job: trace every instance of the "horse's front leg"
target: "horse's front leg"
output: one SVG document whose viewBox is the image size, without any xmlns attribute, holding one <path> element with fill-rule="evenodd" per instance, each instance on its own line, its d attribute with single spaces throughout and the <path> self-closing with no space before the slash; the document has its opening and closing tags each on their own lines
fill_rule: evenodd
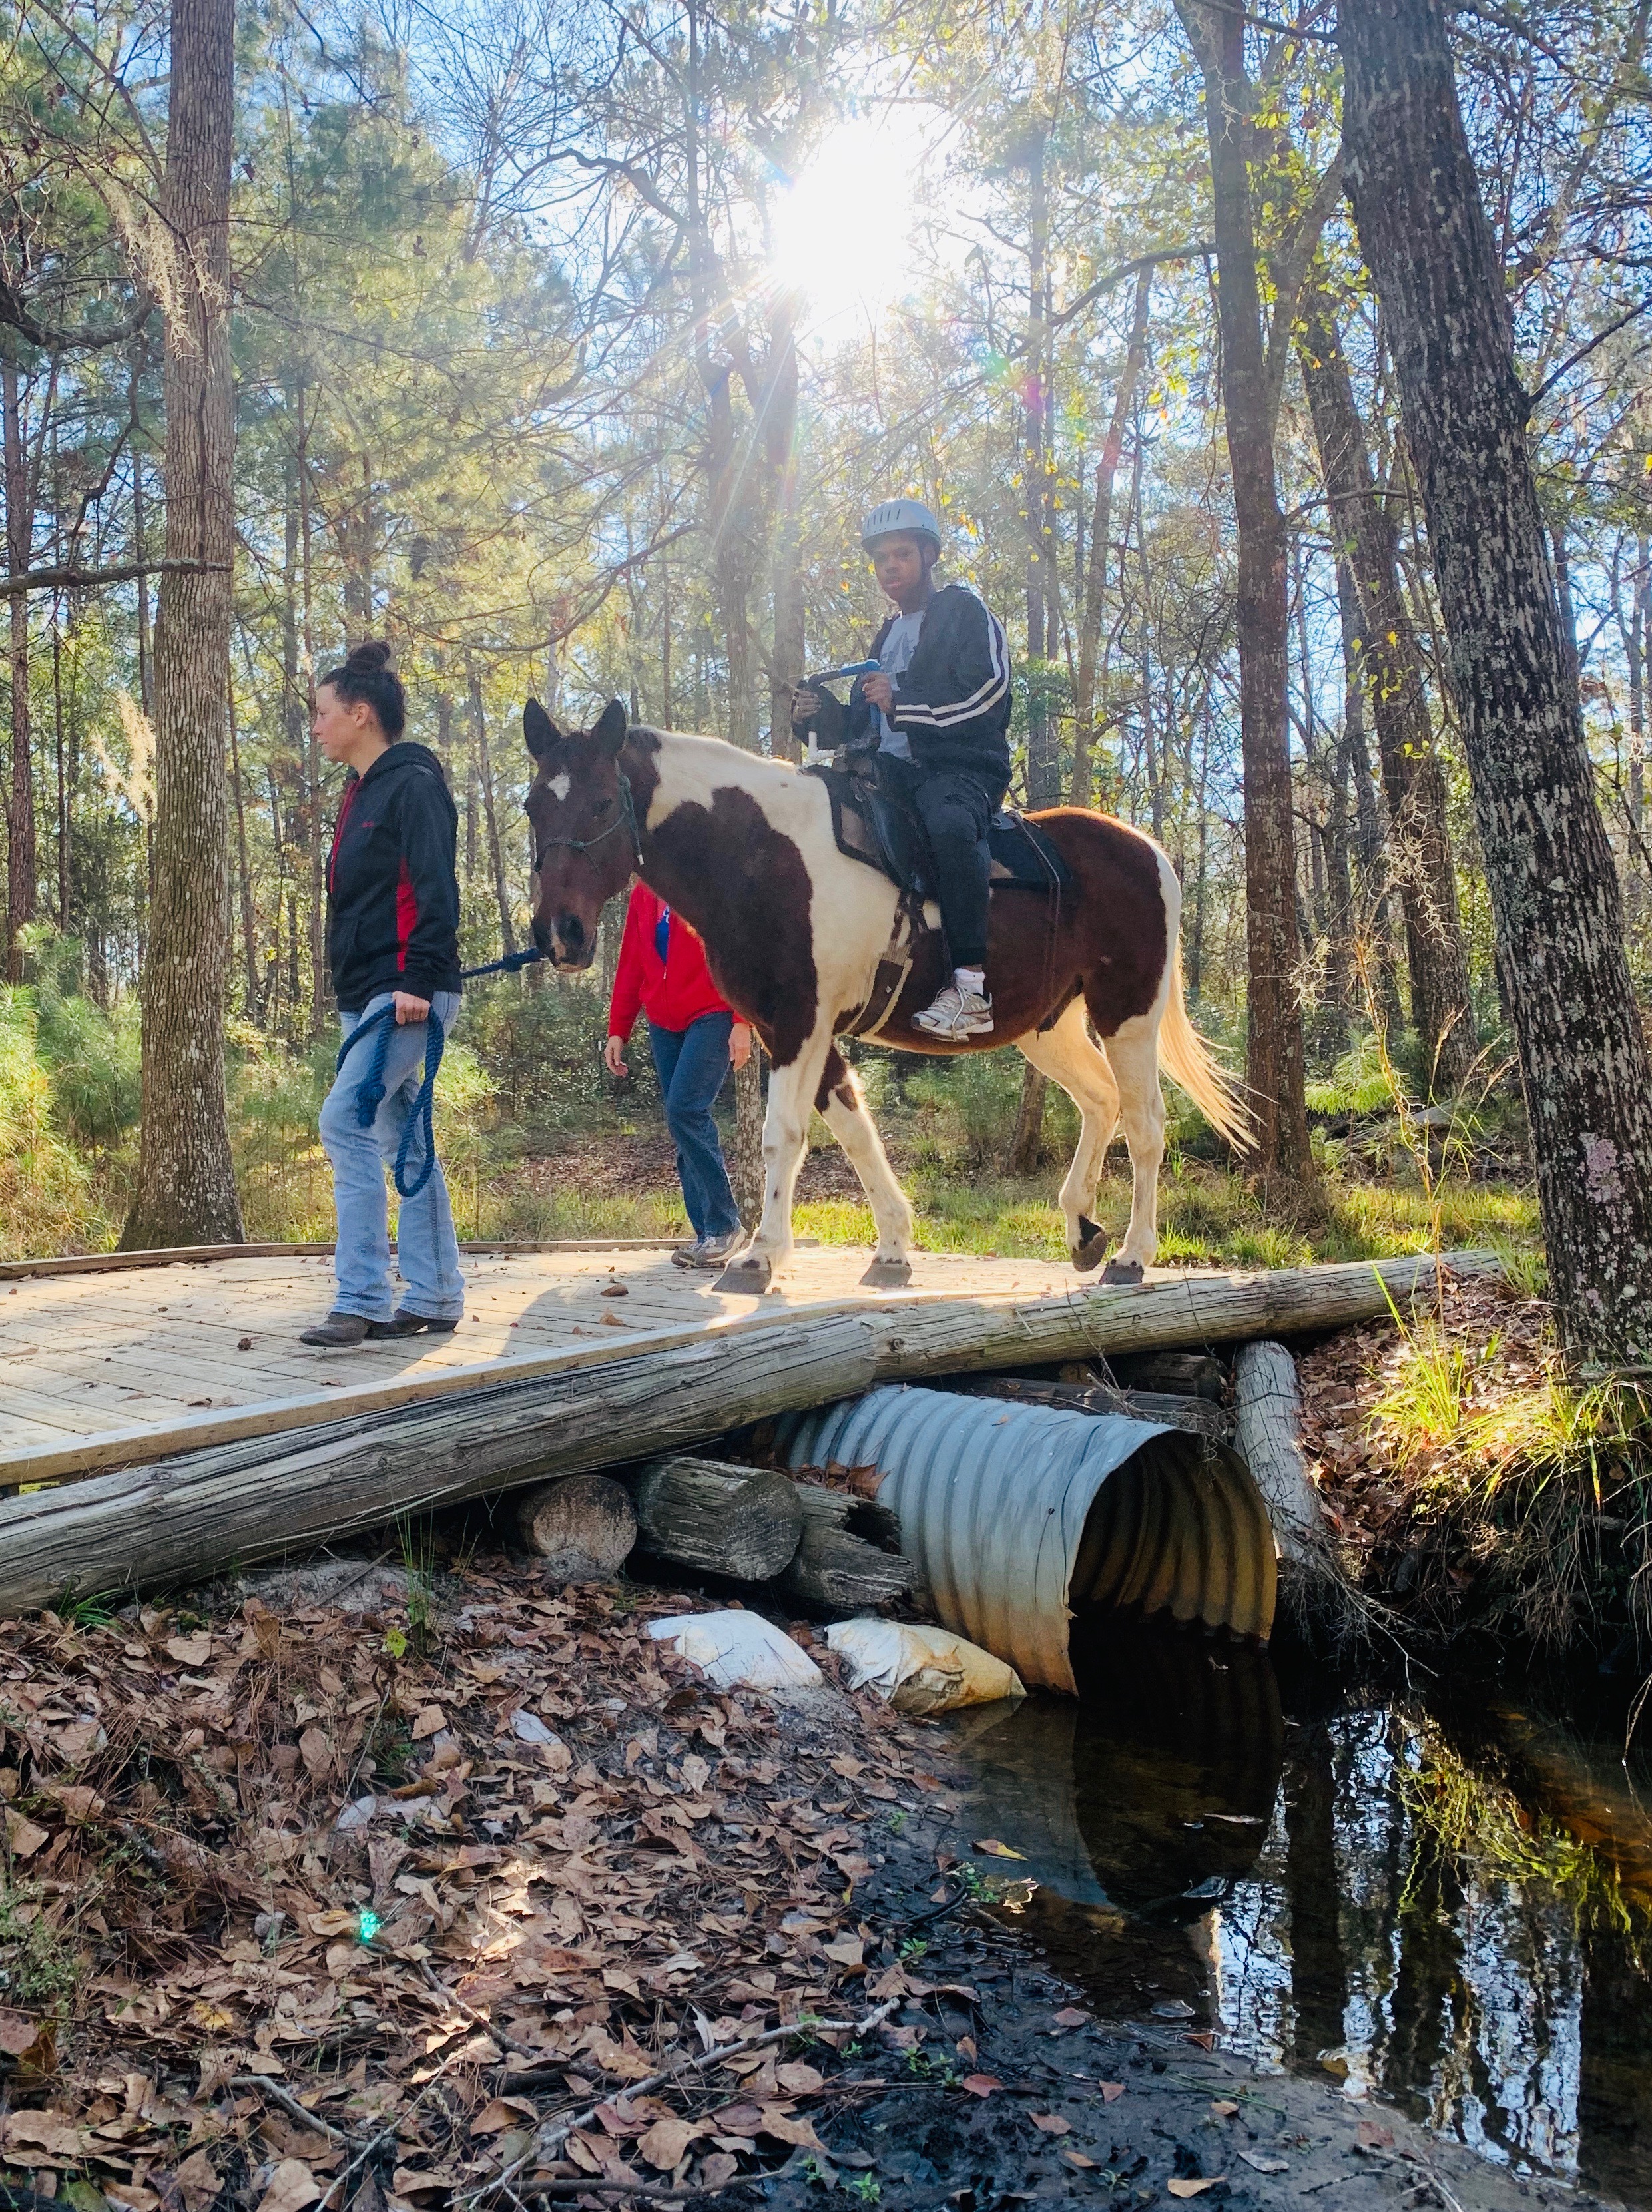
<svg viewBox="0 0 1652 2212">
<path fill-rule="evenodd" d="M 865 1287 L 902 1288 L 910 1282 L 914 1228 L 913 1212 L 891 1169 L 875 1124 L 866 1109 L 858 1080 L 835 1045 L 829 1052 L 816 1103 L 856 1171 L 872 1208 L 878 1237 L 873 1260 L 860 1280 Z"/>
<path fill-rule="evenodd" d="M 810 1038 L 794 1060 L 784 1066 L 771 1066 L 762 1143 L 765 1181 L 762 1215 L 751 1244 L 718 1277 L 717 1289 L 754 1296 L 768 1289 L 774 1269 L 789 1257 L 793 1247 L 792 1214 L 794 1190 L 806 1143 L 810 1112 L 832 1042 L 829 1029 Z"/>
</svg>

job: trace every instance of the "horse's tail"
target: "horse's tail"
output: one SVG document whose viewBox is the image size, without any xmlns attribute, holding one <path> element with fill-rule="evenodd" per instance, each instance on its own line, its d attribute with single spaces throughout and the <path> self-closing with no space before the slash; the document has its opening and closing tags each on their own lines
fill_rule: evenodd
<svg viewBox="0 0 1652 2212">
<path fill-rule="evenodd" d="M 1164 1071 L 1191 1097 L 1212 1127 L 1239 1152 L 1248 1151 L 1254 1139 L 1254 1121 L 1237 1083 L 1219 1066 L 1189 1018 L 1186 1007 L 1179 939 L 1171 937 L 1169 990 L 1158 1034 L 1159 1057 Z"/>
</svg>

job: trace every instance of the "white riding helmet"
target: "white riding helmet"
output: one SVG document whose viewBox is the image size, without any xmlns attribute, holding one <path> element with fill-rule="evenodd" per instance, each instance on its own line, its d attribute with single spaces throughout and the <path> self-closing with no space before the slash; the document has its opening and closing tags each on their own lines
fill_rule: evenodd
<svg viewBox="0 0 1652 2212">
<path fill-rule="evenodd" d="M 869 552 L 876 540 L 893 534 L 908 534 L 929 540 L 938 556 L 942 550 L 942 538 L 938 520 L 927 505 L 913 499 L 902 497 L 886 501 L 873 508 L 863 520 L 861 534 L 862 548 Z"/>
</svg>

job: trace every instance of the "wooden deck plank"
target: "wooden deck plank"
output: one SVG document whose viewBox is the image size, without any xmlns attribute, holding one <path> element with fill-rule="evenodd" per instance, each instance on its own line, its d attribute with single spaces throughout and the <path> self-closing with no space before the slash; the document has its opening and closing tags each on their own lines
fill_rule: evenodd
<svg viewBox="0 0 1652 2212">
<path fill-rule="evenodd" d="M 455 1333 L 312 1352 L 296 1343 L 300 1329 L 328 1310 L 334 1279 L 326 1250 L 254 1251 L 122 1269 L 106 1263 L 0 1277 L 0 1484 L 71 1476 L 246 1435 L 295 1428 L 501 1382 L 615 1360 L 794 1316 L 890 1304 L 890 1296 L 858 1287 L 868 1254 L 831 1247 L 800 1250 L 779 1288 L 758 1301 L 719 1294 L 714 1277 L 673 1268 L 668 1246 L 598 1246 L 465 1253 L 466 1318 Z M 912 1290 L 896 1301 L 1048 1293 L 1076 1282 L 1069 1269 L 1055 1262 L 982 1261 L 952 1254 L 919 1256 Z M 624 1300 L 600 1297 L 610 1281 L 625 1287 Z"/>
</svg>

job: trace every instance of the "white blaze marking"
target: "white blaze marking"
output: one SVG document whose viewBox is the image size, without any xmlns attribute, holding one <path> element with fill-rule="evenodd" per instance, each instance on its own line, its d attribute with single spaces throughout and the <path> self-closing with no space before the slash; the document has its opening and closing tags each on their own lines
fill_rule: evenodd
<svg viewBox="0 0 1652 2212">
<path fill-rule="evenodd" d="M 559 803 L 567 800 L 571 787 L 571 776 L 565 770 L 550 780 L 548 788 Z"/>
</svg>

